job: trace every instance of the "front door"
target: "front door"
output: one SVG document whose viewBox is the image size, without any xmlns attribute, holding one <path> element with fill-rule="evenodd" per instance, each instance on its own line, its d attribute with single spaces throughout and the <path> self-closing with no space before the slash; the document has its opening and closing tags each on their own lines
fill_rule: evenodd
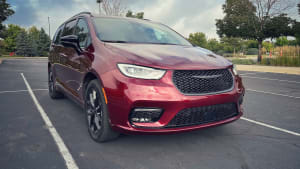
<svg viewBox="0 0 300 169">
<path fill-rule="evenodd" d="M 77 97 L 81 97 L 80 93 L 82 90 L 82 85 L 83 87 L 82 81 L 83 77 L 88 70 L 91 65 L 91 61 L 89 57 L 90 53 L 89 47 L 91 46 L 91 39 L 87 23 L 84 18 L 78 18 L 77 23 L 74 28 L 74 34 L 78 36 L 79 42 L 79 47 L 81 48 L 81 52 L 76 51 L 75 49 L 70 47 L 65 49 L 65 54 L 67 57 L 67 62 L 66 64 L 69 69 L 67 72 L 65 84 L 67 86 L 71 93 Z"/>
</svg>

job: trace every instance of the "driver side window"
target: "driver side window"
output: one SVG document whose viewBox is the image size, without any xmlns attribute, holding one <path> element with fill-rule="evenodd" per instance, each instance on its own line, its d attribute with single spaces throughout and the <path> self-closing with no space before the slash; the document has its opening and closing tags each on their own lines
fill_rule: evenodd
<svg viewBox="0 0 300 169">
<path fill-rule="evenodd" d="M 90 39 L 88 26 L 85 20 L 83 19 L 79 19 L 75 28 L 75 35 L 77 35 L 79 39 L 79 44 L 81 48 L 87 48 L 90 43 Z"/>
</svg>

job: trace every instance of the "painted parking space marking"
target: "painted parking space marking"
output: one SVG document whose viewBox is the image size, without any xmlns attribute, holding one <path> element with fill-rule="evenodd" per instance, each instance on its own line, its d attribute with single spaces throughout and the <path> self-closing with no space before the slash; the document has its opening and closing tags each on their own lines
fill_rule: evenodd
<svg viewBox="0 0 300 169">
<path fill-rule="evenodd" d="M 280 96 L 287 97 L 295 99 L 300 99 L 300 97 L 293 96 L 281 94 L 271 92 L 256 90 L 247 88 L 246 91 L 249 91 L 254 92 L 267 94 Z"/>
<path fill-rule="evenodd" d="M 238 75 L 241 75 L 239 76 L 251 75 L 258 74 L 256 73 L 243 73 Z"/>
<path fill-rule="evenodd" d="M 279 131 L 293 135 L 298 136 L 300 136 L 300 133 L 295 132 L 281 128 L 277 127 L 264 123 L 253 120 L 243 117 L 241 117 L 241 119 L 249 122 L 252 123 L 262 126 L 273 129 Z"/>
<path fill-rule="evenodd" d="M 296 83 L 300 84 L 300 82 L 298 81 L 283 80 L 277 79 L 268 78 L 256 77 L 250 76 L 246 76 L 240 75 L 244 78 L 248 78 L 257 79 L 265 80 L 276 81 L 283 82 L 292 83 Z"/>
<path fill-rule="evenodd" d="M 48 116 L 42 107 L 37 99 L 23 73 L 21 73 L 21 75 L 27 88 L 30 95 L 39 112 L 47 127 L 47 128 L 52 136 L 58 148 L 60 153 L 62 156 L 65 162 L 68 169 L 79 169 L 76 163 L 68 149 L 60 136 L 56 129 L 53 125 Z"/>
<path fill-rule="evenodd" d="M 28 92 L 28 90 L 16 90 L 12 91 L 0 91 L 0 94 L 9 93 L 15 93 L 24 92 Z M 32 91 L 48 91 L 48 89 L 32 89 Z"/>
</svg>

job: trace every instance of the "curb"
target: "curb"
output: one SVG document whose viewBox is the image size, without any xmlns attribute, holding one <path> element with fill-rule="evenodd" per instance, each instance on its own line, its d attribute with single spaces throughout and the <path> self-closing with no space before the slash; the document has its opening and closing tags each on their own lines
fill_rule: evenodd
<svg viewBox="0 0 300 169">
<path fill-rule="evenodd" d="M 235 65 L 237 66 L 237 70 L 242 71 L 248 71 L 261 72 L 278 73 L 285 74 L 300 75 L 300 67 L 291 67 L 273 66 L 268 66 L 250 65 Z"/>
<path fill-rule="evenodd" d="M 48 57 L 3 57 L 2 60 L 8 60 L 21 59 L 29 59 L 27 60 L 33 59 L 31 60 L 40 59 L 48 59 Z"/>
<path fill-rule="evenodd" d="M 0 59 L 0 64 L 2 64 L 4 60 L 23 60 L 21 59 L 29 60 L 33 60 L 42 59 L 40 60 L 48 59 L 48 57 L 3 57 L 1 58 Z"/>
</svg>

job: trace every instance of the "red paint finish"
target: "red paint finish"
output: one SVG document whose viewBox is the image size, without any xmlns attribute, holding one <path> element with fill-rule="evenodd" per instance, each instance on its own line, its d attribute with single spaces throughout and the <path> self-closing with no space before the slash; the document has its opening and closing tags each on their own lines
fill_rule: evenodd
<svg viewBox="0 0 300 169">
<path fill-rule="evenodd" d="M 106 92 L 107 102 L 112 127 L 116 130 L 127 133 L 168 133 L 188 131 L 224 124 L 239 119 L 243 112 L 242 106 L 238 104 L 239 98 L 243 96 L 245 91 L 240 76 L 235 76 L 234 90 L 225 93 L 201 96 L 187 96 L 182 94 L 174 85 L 172 81 L 172 76 L 173 70 L 199 70 L 222 69 L 231 69 L 233 64 L 220 56 L 214 54 L 210 56 L 199 48 L 191 46 L 167 45 L 143 44 L 126 44 L 104 43 L 98 39 L 90 16 L 85 14 L 81 16 L 85 19 L 89 27 L 89 33 L 91 37 L 91 43 L 81 54 L 77 54 L 72 48 L 65 49 L 61 45 L 53 44 L 51 48 L 49 60 L 50 66 L 54 67 L 54 72 L 64 91 L 68 93 L 80 103 L 84 103 L 83 97 L 84 89 L 84 80 L 87 74 L 92 73 L 96 76 Z M 176 128 L 164 128 L 177 113 L 183 109 L 187 108 L 221 104 L 225 103 L 237 103 L 239 114 L 238 116 L 217 122 L 199 125 Z M 119 63 L 133 64 L 167 70 L 166 74 L 159 80 L 149 80 L 130 78 L 123 75 L 116 66 Z M 129 115 L 132 109 L 138 107 L 161 108 L 165 111 L 157 123 L 139 123 L 131 124 L 129 121 Z M 73 80 L 71 84 L 70 80 Z"/>
</svg>

